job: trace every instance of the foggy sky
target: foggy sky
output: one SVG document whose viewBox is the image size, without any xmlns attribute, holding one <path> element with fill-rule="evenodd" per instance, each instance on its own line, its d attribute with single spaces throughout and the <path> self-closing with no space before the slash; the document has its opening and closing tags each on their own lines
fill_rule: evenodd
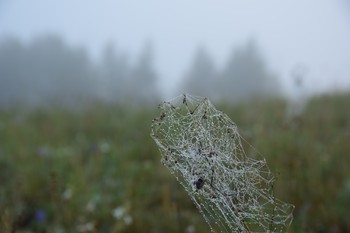
<svg viewBox="0 0 350 233">
<path fill-rule="evenodd" d="M 300 64 L 306 67 L 305 88 L 314 91 L 338 88 L 350 87 L 350 5 L 343 0 L 290 0 L 286 1 L 274 0 L 259 1 L 255 0 L 236 1 L 232 0 L 178 0 L 174 1 L 152 0 L 88 1 L 78 0 L 72 1 L 64 0 L 58 1 L 32 0 L 0 0 L 0 37 L 11 35 L 27 41 L 34 37 L 49 33 L 61 34 L 71 45 L 86 46 L 94 58 L 98 56 L 107 42 L 114 42 L 118 49 L 130 52 L 136 58 L 146 41 L 152 41 L 155 49 L 155 64 L 161 78 L 167 96 L 172 95 L 170 91 L 188 69 L 198 46 L 205 46 L 220 68 L 225 64 L 234 47 L 244 43 L 246 39 L 255 38 L 262 50 L 270 68 L 281 76 L 285 87 L 290 91 L 292 86 L 291 75 L 292 69 Z"/>
</svg>

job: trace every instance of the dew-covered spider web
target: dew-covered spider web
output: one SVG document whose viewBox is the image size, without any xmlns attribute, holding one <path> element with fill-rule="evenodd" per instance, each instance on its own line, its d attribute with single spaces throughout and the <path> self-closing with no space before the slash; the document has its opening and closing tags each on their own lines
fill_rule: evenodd
<svg viewBox="0 0 350 233">
<path fill-rule="evenodd" d="M 292 220 L 293 205 L 280 201 L 273 196 L 273 188 L 274 178 L 269 169 L 264 158 L 259 158 L 255 155 L 247 156 L 243 148 L 242 139 L 234 122 L 225 114 L 217 110 L 208 99 L 184 94 L 170 101 L 160 104 L 161 115 L 153 120 L 151 135 L 159 148 L 162 156 L 161 161 L 172 173 L 185 189 L 203 216 L 213 232 L 222 232 L 226 233 L 239 232 L 286 232 Z"/>
</svg>

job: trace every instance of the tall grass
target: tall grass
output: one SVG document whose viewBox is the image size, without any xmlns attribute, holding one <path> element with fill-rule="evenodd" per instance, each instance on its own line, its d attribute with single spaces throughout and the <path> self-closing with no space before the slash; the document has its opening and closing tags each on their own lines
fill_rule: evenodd
<svg viewBox="0 0 350 233">
<path fill-rule="evenodd" d="M 81 112 L 73 112 L 57 108 L 28 111 L 24 112 L 19 109 L 1 110 L 0 116 L 0 232 L 210 232 L 206 224 L 185 193 L 175 180 L 159 162 L 160 154 L 149 136 L 151 119 L 157 115 L 153 110 L 122 107 L 97 105 Z M 275 191 L 277 197 L 295 205 L 294 217 L 291 232 L 350 232 L 350 224 L 348 220 L 350 201 L 350 122 L 350 94 L 338 94 L 312 98 L 301 115 L 288 120 L 285 115 L 287 104 L 283 101 L 276 100 L 230 107 L 226 106 L 218 107 L 227 113 L 240 127 L 241 134 L 265 156 L 270 167 L 277 176 Z"/>
</svg>

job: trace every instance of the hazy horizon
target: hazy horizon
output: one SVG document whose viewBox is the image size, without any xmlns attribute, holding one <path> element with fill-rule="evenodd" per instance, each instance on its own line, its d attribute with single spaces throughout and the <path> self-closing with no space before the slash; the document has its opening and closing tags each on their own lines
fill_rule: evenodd
<svg viewBox="0 0 350 233">
<path fill-rule="evenodd" d="M 106 44 L 113 43 L 117 50 L 126 51 L 132 60 L 137 58 L 146 42 L 150 40 L 155 50 L 154 65 L 160 79 L 163 92 L 167 96 L 173 95 L 174 86 L 178 84 L 188 70 L 198 48 L 205 47 L 219 69 L 225 66 L 232 50 L 252 38 L 256 39 L 269 68 L 279 76 L 286 91 L 290 93 L 293 87 L 292 74 L 299 67 L 304 68 L 305 88 L 308 92 L 316 92 L 334 89 L 350 88 L 350 54 L 349 5 L 345 0 L 331 1 L 268 1 L 261 2 L 251 1 L 240 2 L 236 1 L 186 1 L 166 2 L 155 0 L 145 2 L 137 1 L 90 2 L 74 1 L 47 2 L 42 0 L 26 1 L 22 0 L 12 1 L 2 0 L 0 4 L 0 37 L 13 36 L 27 42 L 45 34 L 58 34 L 73 47 L 85 47 L 93 59 L 98 59 Z"/>
</svg>

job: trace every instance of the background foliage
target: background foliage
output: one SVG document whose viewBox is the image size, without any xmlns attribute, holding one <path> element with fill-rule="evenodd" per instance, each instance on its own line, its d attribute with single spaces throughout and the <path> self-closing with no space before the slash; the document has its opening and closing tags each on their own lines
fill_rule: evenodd
<svg viewBox="0 0 350 233">
<path fill-rule="evenodd" d="M 160 163 L 160 155 L 149 135 L 151 121 L 157 114 L 154 110 L 105 104 L 97 104 L 82 111 L 69 111 L 63 108 L 55 107 L 35 109 L 25 111 L 15 107 L 0 111 L 0 232 L 178 232 L 209 232 L 209 228 L 191 202 L 185 192 L 170 174 Z M 349 104 L 350 94 L 343 93 L 315 97 L 309 100 L 302 114 L 286 118 L 287 104 L 284 100 L 257 101 L 235 106 L 222 105 L 217 108 L 226 112 L 239 127 L 243 137 L 265 156 L 268 164 L 276 176 L 275 192 L 277 197 L 296 206 L 291 232 L 350 232 L 350 225 L 348 220 L 350 201 L 350 171 L 347 166 L 350 162 L 350 109 Z"/>
</svg>

